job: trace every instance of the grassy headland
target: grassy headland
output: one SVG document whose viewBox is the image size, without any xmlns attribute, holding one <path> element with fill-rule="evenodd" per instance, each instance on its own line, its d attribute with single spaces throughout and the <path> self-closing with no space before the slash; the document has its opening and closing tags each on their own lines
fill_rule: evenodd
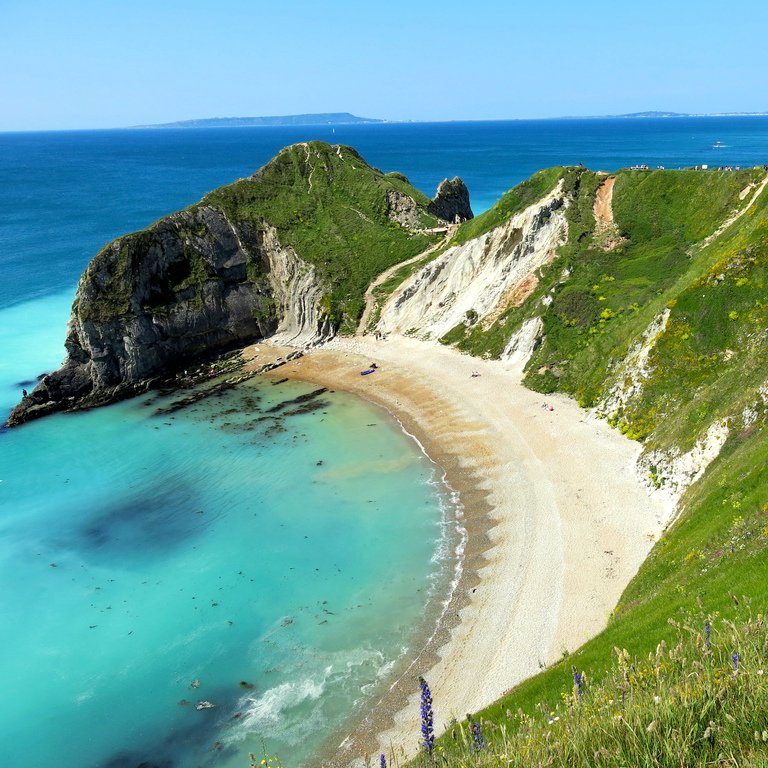
<svg viewBox="0 0 768 768">
<path fill-rule="evenodd" d="M 108 278 L 105 284 L 92 284 L 88 301 L 80 303 L 83 319 L 104 322 L 135 311 L 130 301 L 138 273 L 147 255 L 161 248 L 158 244 L 170 229 L 183 244 L 183 256 L 147 304 L 154 314 L 162 313 L 164 305 L 184 291 L 202 297 L 206 284 L 215 278 L 206 256 L 213 240 L 199 212 L 206 206 L 223 211 L 230 222 L 253 239 L 266 224 L 275 228 L 282 246 L 290 246 L 301 259 L 315 266 L 324 294 L 322 310 L 340 332 L 353 332 L 363 308 L 365 291 L 374 277 L 390 266 L 410 258 L 427 248 L 437 238 L 404 228 L 389 217 L 388 194 L 395 192 L 413 199 L 422 228 L 435 226 L 438 221 L 425 210 L 429 200 L 398 173 L 385 174 L 369 166 L 354 149 L 317 142 L 289 146 L 253 175 L 207 194 L 200 202 L 175 215 L 160 220 L 145 230 L 123 237 L 105 247 L 89 264 L 89 275 L 103 269 Z M 266 271 L 257 248 L 247 248 L 248 261 L 247 280 L 260 295 L 269 296 Z M 259 311 L 268 314 L 273 310 L 267 297 Z"/>
<path fill-rule="evenodd" d="M 387 191 L 394 190 L 412 198 L 419 207 L 423 226 L 427 228 L 437 225 L 437 220 L 426 212 L 428 198 L 409 184 L 401 174 L 385 174 L 367 165 L 361 156 L 351 147 L 335 147 L 319 141 L 287 148 L 254 175 L 211 193 L 201 202 L 222 208 L 233 223 L 267 221 L 277 230 L 281 243 L 292 247 L 301 258 L 315 266 L 327 290 L 326 309 L 338 329 L 352 333 L 363 309 L 365 291 L 374 277 L 389 267 L 414 256 L 428 247 L 436 238 L 408 231 L 388 218 Z"/>
<path fill-rule="evenodd" d="M 680 500 L 679 513 L 626 590 L 605 631 L 578 649 L 563 649 L 563 659 L 517 687 L 471 720 L 482 722 L 490 748 L 476 749 L 467 723 L 454 728 L 437 742 L 441 762 L 448 765 L 765 765 L 768 761 L 768 691 L 762 673 L 768 663 L 767 631 L 762 618 L 742 618 L 745 601 L 761 611 L 768 598 L 768 446 L 765 435 L 768 394 L 768 299 L 768 194 L 764 192 L 748 210 L 744 210 L 765 172 L 757 169 L 738 171 L 619 171 L 613 193 L 614 222 L 609 238 L 595 230 L 594 195 L 606 176 L 579 169 L 558 170 L 573 194 L 568 210 L 569 238 L 554 260 L 540 271 L 537 289 L 521 306 L 509 308 L 490 328 L 458 326 L 443 339 L 475 355 L 497 357 L 526 318 L 542 317 L 545 336 L 526 367 L 525 383 L 535 391 L 569 393 L 585 408 L 601 404 L 610 422 L 650 451 L 664 452 L 672 458 L 692 448 L 712 424 L 727 424 L 728 437 L 718 456 Z M 725 641 L 714 650 L 702 647 L 705 622 L 718 616 Z M 629 371 L 621 362 L 645 343 L 648 354 L 641 371 Z M 557 181 L 538 175 L 506 198 L 524 197 L 532 184 L 543 190 Z M 590 681 L 584 699 L 573 693 L 574 668 Z M 643 338 L 654 319 L 665 318 L 651 338 Z M 736 670 L 730 655 L 735 652 L 750 661 Z M 722 227 L 737 209 L 746 212 L 728 226 Z M 722 622 L 741 613 L 740 627 Z M 626 394 L 611 405 L 610 394 L 618 389 Z M 649 481 L 655 482 L 655 466 L 649 466 Z M 689 626 L 681 641 L 679 624 Z M 621 500 L 617 498 L 615 514 L 621 516 Z"/>
</svg>

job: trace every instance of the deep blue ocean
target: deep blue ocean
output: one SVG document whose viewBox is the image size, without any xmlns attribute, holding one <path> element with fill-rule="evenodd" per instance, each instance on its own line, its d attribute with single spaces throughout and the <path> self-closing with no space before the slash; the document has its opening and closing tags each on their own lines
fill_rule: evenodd
<svg viewBox="0 0 768 768">
<path fill-rule="evenodd" d="M 349 396 L 325 392 L 312 412 L 261 420 L 270 408 L 312 390 L 309 385 L 253 382 L 172 414 L 162 413 L 168 400 L 151 395 L 87 413 L 55 416 L 0 434 L 0 682 L 0 765 L 16 768 L 134 768 L 140 764 L 180 768 L 245 766 L 248 751 L 278 751 L 285 766 L 309 764 L 329 740 L 341 740 L 346 720 L 370 704 L 433 625 L 455 569 L 456 509 L 439 471 L 388 414 Z M 104 243 L 198 200 L 206 191 L 252 173 L 286 144 L 312 139 L 349 144 L 383 171 L 399 170 L 431 197 L 442 178 L 459 175 L 467 182 L 476 214 L 488 208 L 504 191 L 544 166 L 583 163 L 593 169 L 613 170 L 638 163 L 675 168 L 697 164 L 745 166 L 768 163 L 768 117 L 493 122 L 273 128 L 127 130 L 0 134 L 0 408 L 3 418 L 38 375 L 59 365 L 75 283 L 89 260 Z M 200 700 L 216 706 L 197 710 Z"/>
</svg>

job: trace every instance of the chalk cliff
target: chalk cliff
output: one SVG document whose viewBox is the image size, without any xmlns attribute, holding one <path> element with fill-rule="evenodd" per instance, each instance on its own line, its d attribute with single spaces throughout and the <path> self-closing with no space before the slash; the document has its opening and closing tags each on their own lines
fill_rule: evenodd
<svg viewBox="0 0 768 768">
<path fill-rule="evenodd" d="M 396 290 L 383 308 L 377 329 L 384 333 L 408 333 L 424 338 L 439 338 L 460 323 L 488 323 L 506 309 L 516 289 L 540 267 L 552 258 L 557 247 L 564 243 L 567 233 L 565 214 L 568 200 L 560 182 L 550 193 L 488 232 L 465 243 L 451 247 L 416 273 Z"/>
</svg>

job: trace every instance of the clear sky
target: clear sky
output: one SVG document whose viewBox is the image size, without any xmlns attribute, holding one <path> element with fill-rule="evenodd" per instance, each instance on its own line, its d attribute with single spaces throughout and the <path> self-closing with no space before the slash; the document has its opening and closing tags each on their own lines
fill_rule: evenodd
<svg viewBox="0 0 768 768">
<path fill-rule="evenodd" d="M 765 1 L 613 0 L 502 0 L 380 0 L 376 2 L 273 0 L 0 0 L 0 130 L 118 127 L 217 116 L 254 116 L 339 111 L 396 120 L 488 119 L 607 114 L 652 110 L 703 112 L 768 110 L 768 5 Z"/>
</svg>

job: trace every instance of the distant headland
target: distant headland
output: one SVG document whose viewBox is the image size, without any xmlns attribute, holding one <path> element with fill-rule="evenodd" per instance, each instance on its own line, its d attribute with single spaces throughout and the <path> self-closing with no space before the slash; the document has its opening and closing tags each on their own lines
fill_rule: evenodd
<svg viewBox="0 0 768 768">
<path fill-rule="evenodd" d="M 315 113 L 295 115 L 248 117 L 221 117 L 194 119 L 158 124 L 134 126 L 136 128 L 210 128 L 233 127 L 276 126 L 338 125 L 368 123 L 380 123 L 385 121 L 379 119 L 360 117 L 347 112 L 339 113 Z"/>
<path fill-rule="evenodd" d="M 597 115 L 579 116 L 564 116 L 558 119 L 607 119 L 668 118 L 716 117 L 736 117 L 759 116 L 767 116 L 768 112 L 733 112 L 699 113 L 686 113 L 666 111 L 644 111 L 640 112 L 617 114 Z"/>
</svg>

